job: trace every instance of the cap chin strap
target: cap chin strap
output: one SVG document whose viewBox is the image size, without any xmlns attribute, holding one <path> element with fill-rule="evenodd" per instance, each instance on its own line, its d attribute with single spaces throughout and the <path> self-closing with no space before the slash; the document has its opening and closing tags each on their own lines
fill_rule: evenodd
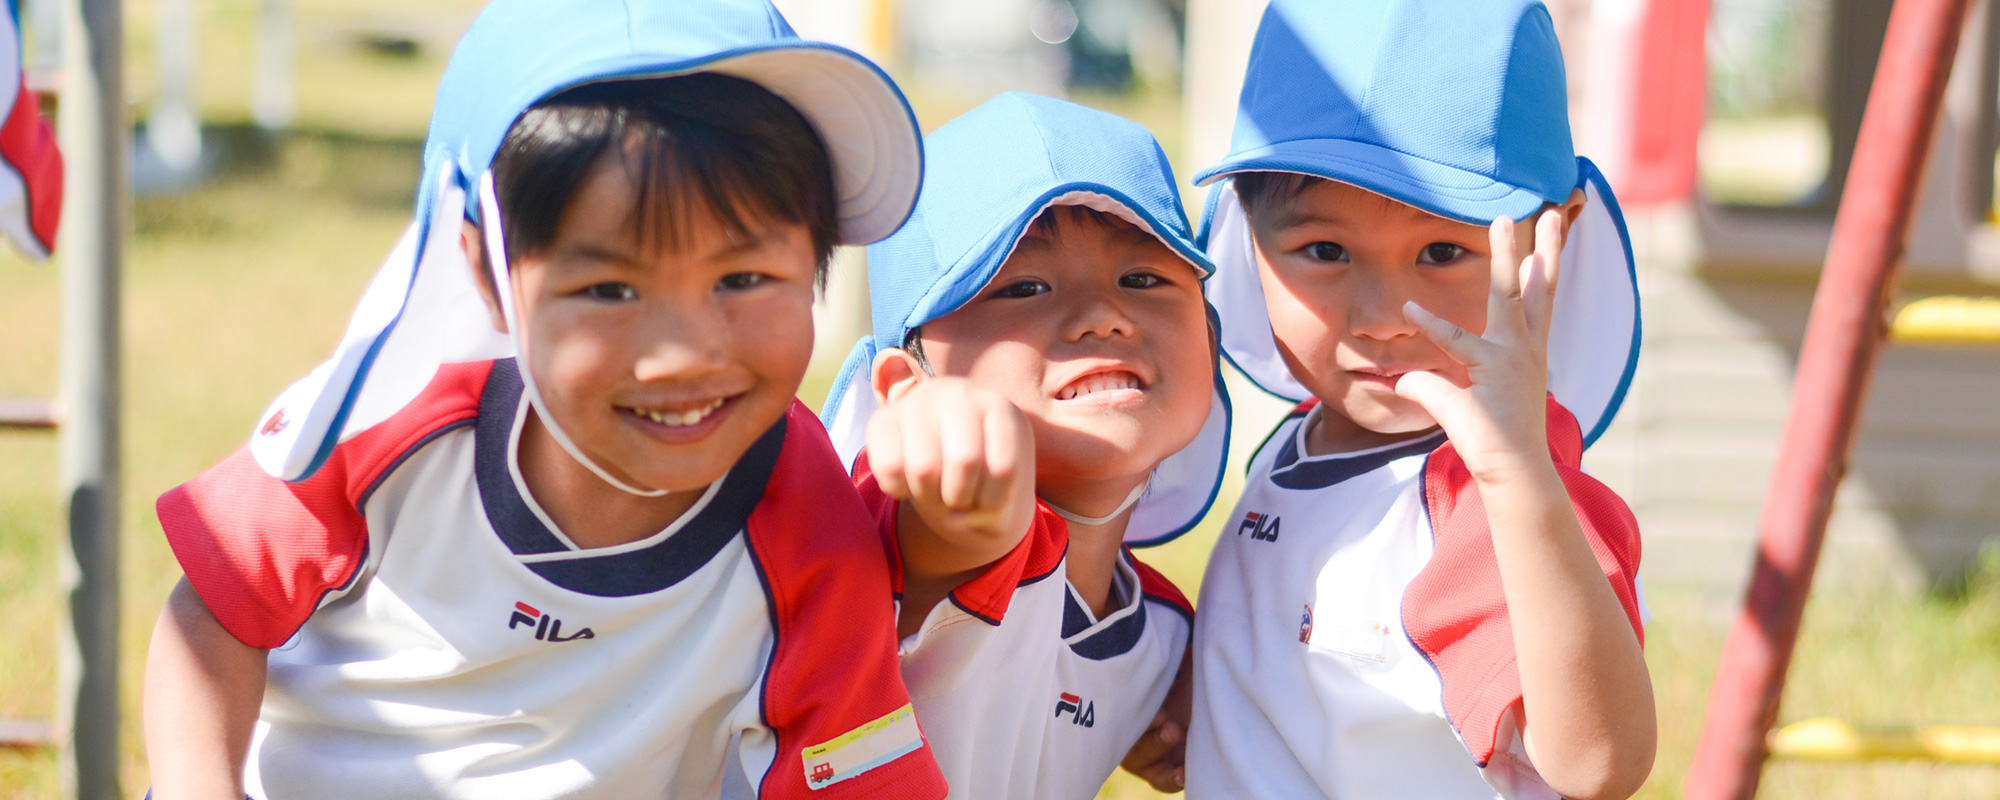
<svg viewBox="0 0 2000 800">
<path fill-rule="evenodd" d="M 525 392 L 531 406 L 541 419 L 545 428 L 565 452 L 577 462 L 608 484 L 624 492 L 641 497 L 656 497 L 668 494 L 669 490 L 636 487 L 615 477 L 583 453 L 574 443 L 548 411 L 535 381 L 534 371 L 529 363 L 523 328 L 519 323 L 511 282 L 507 274 L 508 269 L 500 211 L 494 187 L 492 171 L 488 170 L 481 176 L 479 189 L 482 206 L 482 227 L 496 294 L 502 307 L 503 316 L 515 345 L 516 357 Z"/>
<path fill-rule="evenodd" d="M 1133 507 L 1150 486 L 1151 476 L 1149 475 L 1147 480 L 1135 487 L 1124 501 L 1113 511 L 1103 516 L 1091 517 L 1080 515 L 1058 506 L 1044 499 L 1042 501 L 1050 510 L 1071 523 L 1091 527 L 1100 526 L 1110 522 Z"/>
</svg>

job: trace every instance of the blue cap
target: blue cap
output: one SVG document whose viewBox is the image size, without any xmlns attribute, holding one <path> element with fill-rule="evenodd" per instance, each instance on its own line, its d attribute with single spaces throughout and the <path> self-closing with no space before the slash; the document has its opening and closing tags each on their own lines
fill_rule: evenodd
<svg viewBox="0 0 2000 800">
<path fill-rule="evenodd" d="M 939 128 L 924 140 L 928 164 L 918 204 L 903 229 L 869 248 L 871 299 L 877 346 L 899 348 L 909 330 L 967 303 L 997 273 L 1030 223 L 1048 206 L 1062 204 L 1091 205 L 1152 233 L 1206 275 L 1214 270 L 1207 256 L 1194 243 L 1169 161 L 1148 130 L 1122 117 L 1053 98 L 1012 92 L 997 96 Z"/>
<path fill-rule="evenodd" d="M 320 468 L 336 443 L 392 416 L 428 384 L 440 364 L 511 356 L 515 341 L 493 330 L 458 243 L 460 219 L 477 218 L 478 185 L 509 128 L 528 107 L 563 90 L 590 83 L 711 72 L 752 80 L 791 104 L 811 124 L 827 148 L 834 177 L 839 241 L 850 244 L 870 243 L 896 230 L 913 207 L 923 168 L 920 128 L 901 92 L 879 67 L 850 49 L 799 39 L 769 0 L 495 0 L 481 12 L 452 55 L 442 79 L 425 149 L 425 168 L 413 223 L 380 268 L 330 359 L 275 400 L 262 419 L 281 421 L 252 436 L 251 451 L 268 475 L 300 481 Z"/>
<path fill-rule="evenodd" d="M 826 143 L 834 170 L 841 243 L 864 244 L 882 238 L 900 225 L 914 201 L 922 169 L 920 135 L 913 112 L 893 82 L 878 66 L 852 51 L 828 43 L 800 40 L 769 0 L 567 0 L 495 0 L 480 13 L 450 59 L 440 85 L 425 151 L 426 177 L 454 167 L 465 189 L 486 170 L 510 126 L 530 105 L 566 89 L 593 82 L 715 72 L 754 81 L 796 107 Z M 419 202 L 420 218 L 435 198 L 434 181 L 425 180 Z"/>
<path fill-rule="evenodd" d="M 1213 184 L 1204 211 L 1200 240 L 1219 270 L 1206 289 L 1221 319 L 1224 356 L 1259 388 L 1294 403 L 1311 395 L 1290 367 L 1270 328 L 1250 226 L 1229 175 L 1257 171 L 1295 172 L 1346 183 L 1445 218 L 1483 226 L 1500 216 L 1521 220 L 1582 190 L 1585 206 L 1566 237 L 1547 354 L 1550 392 L 1578 418 L 1586 443 L 1594 442 L 1614 420 L 1634 377 L 1643 333 L 1631 241 L 1612 187 L 1593 164 L 1575 154 L 1568 123 L 1565 73 L 1551 18 L 1541 0 L 1272 0 L 1255 38 L 1238 110 L 1230 156 L 1196 176 L 1201 184 Z"/>
<path fill-rule="evenodd" d="M 910 330 L 952 312 L 975 297 L 999 271 L 1033 220 L 1052 205 L 1079 205 L 1110 214 L 1151 233 L 1206 277 L 1215 269 L 1205 252 L 1194 243 L 1170 164 L 1148 130 L 1119 116 L 1049 97 L 1004 92 L 941 127 L 925 139 L 926 169 L 917 206 L 902 229 L 868 249 L 874 333 L 857 344 L 838 376 L 821 414 L 837 450 L 849 465 L 864 444 L 866 421 L 876 408 L 868 374 L 878 351 L 902 347 Z M 1218 376 L 1211 416 L 1194 442 L 1156 467 L 1152 481 L 1128 525 L 1128 544 L 1161 544 L 1195 525 L 1213 501 L 1227 453 L 1229 407 Z"/>
<path fill-rule="evenodd" d="M 1443 217 L 1483 225 L 1498 217 L 1525 219 L 1546 202 L 1563 202 L 1578 185 L 1578 169 L 1568 122 L 1565 73 L 1552 19 L 1540 0 L 1272 0 L 1253 43 L 1228 158 L 1195 176 L 1201 186 L 1229 173 L 1249 171 L 1298 172 L 1348 183 Z"/>
</svg>

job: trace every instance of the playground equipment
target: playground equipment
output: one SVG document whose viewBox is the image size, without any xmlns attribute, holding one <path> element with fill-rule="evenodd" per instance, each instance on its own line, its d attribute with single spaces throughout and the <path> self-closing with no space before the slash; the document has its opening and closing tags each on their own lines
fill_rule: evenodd
<svg viewBox="0 0 2000 800">
<path fill-rule="evenodd" d="M 0 402 L 0 427 L 60 428 L 60 484 L 66 500 L 70 548 L 59 569 L 68 597 L 65 645 L 58 656 L 58 718 L 53 725 L 10 723 L 0 733 L 12 743 L 33 743 L 53 733 L 61 749 L 61 783 L 64 797 L 110 800 L 123 796 L 119 786 L 118 584 L 119 302 L 118 282 L 126 218 L 128 139 L 123 95 L 121 6 L 117 0 L 64 0 L 35 3 L 37 40 L 44 44 L 53 25 L 46 12 L 61 11 L 63 56 L 60 78 L 20 82 L 14 105 L 31 102 L 26 85 L 60 85 L 59 134 L 67 168 L 57 167 L 58 186 L 38 186 L 24 171 L 24 202 L 32 211 L 35 199 L 63 198 L 58 248 L 63 252 L 63 313 L 60 402 L 20 401 Z M 53 216 L 35 221 L 37 234 L 54 224 Z"/>
<path fill-rule="evenodd" d="M 1772 727 L 1840 478 L 1845 472 L 1863 399 L 1887 330 L 1883 312 L 1893 290 L 1969 0 L 1898 0 L 1893 7 L 1827 257 L 1814 302 L 1780 450 L 1759 527 L 1760 543 L 1748 595 L 1726 641 L 1702 734 L 1684 796 L 1691 798 L 1753 798 L 1767 753 L 1766 734 Z"/>
<path fill-rule="evenodd" d="M 1782 727 L 1772 733 L 1769 740 L 1771 755 L 1776 758 L 1840 761 L 1889 760 L 1921 760 L 1955 763 L 2000 765 L 2000 729 L 1942 725 L 1857 727 L 1832 718 L 1820 717 L 1800 721 Z"/>
<path fill-rule="evenodd" d="M 1942 296 L 1923 299 L 1909 304 L 1896 314 L 1890 330 L 1891 338 L 1897 341 L 1942 344 L 2000 345 L 2000 298 L 1989 297 L 1981 298 Z"/>
</svg>

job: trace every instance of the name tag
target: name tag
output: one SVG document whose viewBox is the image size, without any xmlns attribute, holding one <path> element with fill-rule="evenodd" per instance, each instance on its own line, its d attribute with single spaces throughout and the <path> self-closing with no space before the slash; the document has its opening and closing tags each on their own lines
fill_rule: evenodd
<svg viewBox="0 0 2000 800">
<path fill-rule="evenodd" d="M 1316 627 L 1313 643 L 1338 654 L 1374 663 L 1385 663 L 1388 653 L 1388 637 L 1391 629 L 1385 624 L 1355 620 L 1323 619 Z"/>
</svg>

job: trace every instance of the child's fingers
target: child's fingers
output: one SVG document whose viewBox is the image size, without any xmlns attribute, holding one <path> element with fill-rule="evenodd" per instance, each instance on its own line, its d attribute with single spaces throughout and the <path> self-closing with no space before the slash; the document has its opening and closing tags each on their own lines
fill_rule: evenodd
<svg viewBox="0 0 2000 800">
<path fill-rule="evenodd" d="M 1503 216 L 1494 219 L 1489 228 L 1489 243 L 1491 248 L 1490 275 L 1490 294 L 1497 298 L 1518 299 L 1521 293 L 1519 263 L 1516 259 L 1516 246 L 1513 221 Z"/>
<path fill-rule="evenodd" d="M 878 414 L 869 422 L 866 434 L 866 450 L 870 468 L 877 481 L 877 485 L 888 496 L 900 499 L 909 499 L 910 493 L 904 470 L 900 420 L 885 414 Z"/>
<path fill-rule="evenodd" d="M 1023 468 L 1031 459 L 1032 439 L 1020 414 L 1010 407 L 999 407 L 984 415 L 985 461 L 986 479 L 983 483 L 978 503 L 980 508 L 999 509 L 1006 505 Z"/>
<path fill-rule="evenodd" d="M 942 498 L 939 490 L 944 458 L 936 420 L 915 414 L 902 416 L 900 428 L 901 442 L 901 474 L 907 485 L 907 499 L 920 503 L 942 505 Z"/>
<path fill-rule="evenodd" d="M 1397 381 L 1394 390 L 1397 395 L 1413 402 L 1426 409 L 1435 409 L 1444 408 L 1449 401 L 1449 395 L 1464 388 L 1433 372 L 1421 371 L 1403 374 Z"/>
<path fill-rule="evenodd" d="M 1523 301 L 1525 316 L 1530 330 L 1536 333 L 1540 342 L 1545 346 L 1552 319 L 1556 285 L 1560 275 L 1560 260 L 1565 243 L 1563 233 L 1563 214 L 1558 210 L 1550 210 L 1542 214 L 1537 221 L 1536 236 L 1536 250 L 1534 258 L 1522 264 Z"/>
<path fill-rule="evenodd" d="M 1448 355 L 1461 363 L 1472 366 L 1483 362 L 1488 343 L 1460 327 L 1433 314 L 1414 301 L 1407 301 L 1403 308 L 1405 318 L 1418 328 L 1420 332 Z M 1493 323 L 1489 317 L 1489 326 Z"/>
<path fill-rule="evenodd" d="M 946 508 L 961 511 L 975 508 L 982 492 L 983 477 L 987 467 L 986 443 L 983 422 L 977 414 L 944 416 L 936 420 L 940 452 L 939 496 Z"/>
</svg>

